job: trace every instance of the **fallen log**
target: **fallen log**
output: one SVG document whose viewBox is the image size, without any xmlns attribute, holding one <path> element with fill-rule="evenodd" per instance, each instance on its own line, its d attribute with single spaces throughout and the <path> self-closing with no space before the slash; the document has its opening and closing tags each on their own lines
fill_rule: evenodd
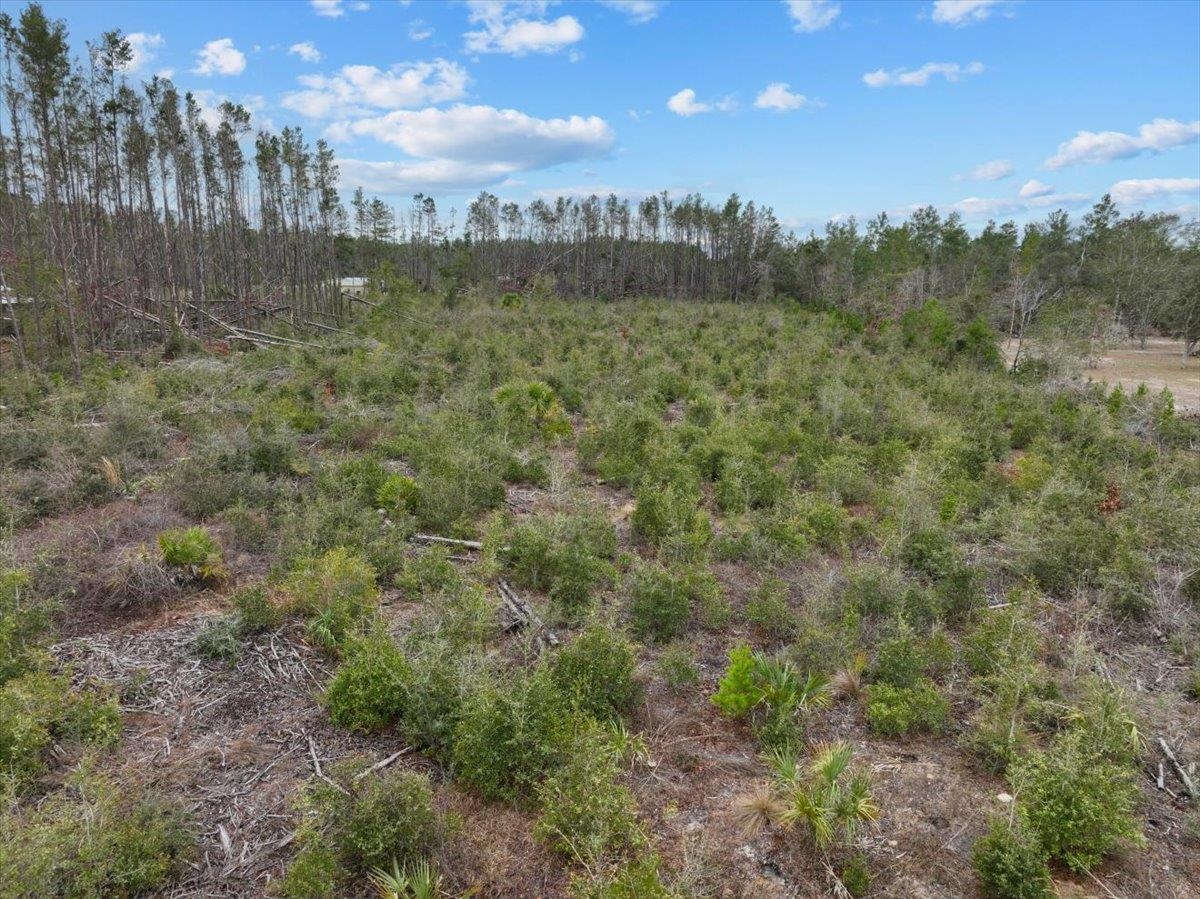
<svg viewBox="0 0 1200 899">
<path fill-rule="evenodd" d="M 1164 754 L 1173 767 L 1184 786 L 1187 793 L 1194 799 L 1200 799 L 1200 793 L 1188 772 L 1180 762 L 1164 738 L 1160 736 L 1158 740 L 1159 745 Z"/>
<path fill-rule="evenodd" d="M 417 533 L 413 535 L 412 540 L 423 543 L 435 543 L 456 546 L 460 546 L 475 550 L 482 550 L 484 544 L 480 541 L 466 540 Z"/>
<path fill-rule="evenodd" d="M 519 596 L 513 588 L 502 579 L 499 583 L 499 591 L 510 620 L 507 630 L 516 630 L 528 627 L 532 629 L 540 649 L 556 646 L 560 643 L 556 634 L 545 626 L 530 604 Z"/>
</svg>

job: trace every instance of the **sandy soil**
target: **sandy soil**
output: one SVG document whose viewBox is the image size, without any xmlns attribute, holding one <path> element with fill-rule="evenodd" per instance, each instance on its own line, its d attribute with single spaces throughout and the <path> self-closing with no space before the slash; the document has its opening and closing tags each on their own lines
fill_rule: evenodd
<svg viewBox="0 0 1200 899">
<path fill-rule="evenodd" d="M 1139 340 L 1131 340 L 1111 349 L 1098 359 L 1096 366 L 1083 368 L 1082 376 L 1089 380 L 1103 382 L 1111 386 L 1119 383 L 1129 393 L 1143 383 L 1153 392 L 1158 393 L 1164 388 L 1169 388 L 1174 396 L 1177 411 L 1200 414 L 1200 359 L 1190 358 L 1185 367 L 1182 363 L 1183 342 L 1161 338 L 1150 338 L 1142 350 Z M 1015 341 L 1004 346 L 1005 356 L 1011 360 L 1015 347 Z"/>
</svg>

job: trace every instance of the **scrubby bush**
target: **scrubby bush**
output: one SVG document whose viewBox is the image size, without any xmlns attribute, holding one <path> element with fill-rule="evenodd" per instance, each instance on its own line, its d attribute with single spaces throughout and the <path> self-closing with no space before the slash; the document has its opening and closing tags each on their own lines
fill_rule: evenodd
<svg viewBox="0 0 1200 899">
<path fill-rule="evenodd" d="M 423 775 L 398 769 L 360 778 L 354 776 L 362 770 L 360 764 L 345 764 L 332 769 L 331 776 L 336 786 L 324 781 L 313 781 L 306 789 L 301 806 L 303 820 L 298 836 L 301 849 L 279 886 L 281 894 L 294 897 L 347 895 L 354 882 L 363 882 L 371 871 L 390 868 L 394 862 L 402 867 L 421 859 L 441 842 L 447 827 L 433 808 L 429 780 Z"/>
<path fill-rule="evenodd" d="M 562 758 L 576 729 L 576 717 L 571 713 L 569 702 L 559 689 L 548 667 L 540 666 L 528 672 L 520 672 L 505 680 L 480 681 L 463 705 L 453 738 L 452 764 L 455 775 L 490 799 L 514 800 L 526 795 Z"/>
<path fill-rule="evenodd" d="M 750 650 L 748 646 L 740 645 L 731 650 L 728 667 L 712 700 L 724 713 L 734 717 L 749 716 L 761 741 L 769 746 L 786 747 L 796 744 L 801 736 L 796 719 L 796 714 L 828 704 L 830 697 L 827 678 L 811 673 L 802 678 L 794 667 L 787 661 Z"/>
<path fill-rule="evenodd" d="M 656 668 L 671 692 L 683 693 L 699 682 L 699 674 L 690 647 L 685 642 L 675 642 L 664 648 L 657 662 Z"/>
<path fill-rule="evenodd" d="M 552 662 L 553 680 L 574 705 L 582 711 L 601 720 L 618 716 L 629 711 L 641 695 L 641 685 L 635 678 L 636 661 L 635 648 L 625 637 L 610 626 L 598 622 L 592 624 L 569 644 L 558 651 Z"/>
<path fill-rule="evenodd" d="M 308 618 L 310 635 L 325 648 L 335 649 L 357 630 L 375 611 L 378 599 L 374 569 L 359 556 L 343 548 L 336 548 L 319 557 L 302 559 L 284 585 L 292 597 L 291 609 Z"/>
<path fill-rule="evenodd" d="M 395 576 L 395 585 L 411 597 L 430 597 L 443 592 L 453 592 L 462 587 L 463 579 L 457 568 L 449 558 L 449 553 L 445 547 L 433 544 L 406 558 L 401 569 Z"/>
<path fill-rule="evenodd" d="M 780 578 L 768 577 L 761 583 L 746 607 L 746 616 L 749 621 L 765 634 L 774 639 L 787 639 L 795 634 L 798 626 L 798 621 L 788 602 L 788 586 Z"/>
<path fill-rule="evenodd" d="M 0 567 L 0 685 L 41 665 L 46 659 L 42 648 L 49 638 L 54 608 L 51 604 L 33 595 L 28 574 L 22 571 Z"/>
<path fill-rule="evenodd" d="M 210 532 L 201 525 L 185 529 L 172 529 L 158 535 L 158 544 L 164 564 L 182 571 L 188 577 L 203 583 L 221 580 L 226 574 L 220 546 Z"/>
<path fill-rule="evenodd" d="M 673 639 L 683 632 L 692 618 L 692 596 L 685 579 L 662 567 L 648 564 L 636 567 L 626 585 L 629 595 L 627 607 L 633 629 L 639 637 L 651 638 L 663 643 Z"/>
<path fill-rule="evenodd" d="M 870 684 L 867 693 L 867 720 L 874 732 L 891 737 L 902 736 L 914 731 L 939 732 L 946 728 L 949 715 L 949 702 L 937 689 L 933 683 L 925 679 L 920 679 L 911 686 L 902 688 L 886 683 Z"/>
<path fill-rule="evenodd" d="M 586 864 L 593 864 L 610 853 L 638 844 L 642 839 L 635 817 L 636 805 L 629 789 L 620 782 L 620 759 L 607 733 L 593 724 L 584 728 L 572 742 L 564 764 L 550 774 L 537 790 L 537 798 L 542 811 L 535 826 L 535 834 L 561 853 Z"/>
<path fill-rule="evenodd" d="M 335 724 L 354 730 L 372 731 L 396 722 L 404 712 L 413 675 L 407 657 L 386 630 L 378 629 L 349 643 L 342 661 L 325 691 L 324 701 Z"/>
<path fill-rule="evenodd" d="M 612 577 L 612 567 L 608 560 L 614 556 L 617 548 L 615 533 L 611 523 L 597 515 L 584 514 L 530 519 L 514 528 L 499 555 L 502 562 L 513 574 L 514 579 L 519 585 L 549 593 L 558 611 L 565 617 L 575 617 L 589 603 L 592 593 Z"/>
<path fill-rule="evenodd" d="M 648 483 L 640 487 L 635 493 L 636 503 L 630 521 L 634 534 L 657 546 L 665 557 L 692 560 L 699 556 L 712 538 L 712 526 L 707 514 L 701 507 L 699 489 L 684 478 L 677 478 L 666 484 Z"/>
<path fill-rule="evenodd" d="M 987 895 L 996 899 L 1049 899 L 1054 893 L 1045 853 L 1018 818 L 1011 822 L 993 818 L 987 835 L 976 842 L 973 851 L 973 862 L 981 884 Z"/>
<path fill-rule="evenodd" d="M 93 691 L 73 691 L 68 678 L 39 671 L 32 671 L 8 681 L 0 688 L 0 786 L 20 791 L 30 786 L 48 770 L 48 751 L 55 742 L 79 745 L 109 745 L 120 737 L 120 716 L 115 699 Z"/>
<path fill-rule="evenodd" d="M 195 848 L 188 820 L 179 809 L 129 786 L 83 770 L 74 774 L 68 786 L 52 793 L 37 805 L 12 805 L 0 814 L 0 892 L 13 896 L 67 896 L 82 899 L 126 899 L 166 891 L 183 872 Z"/>
<path fill-rule="evenodd" d="M 520 436 L 535 435 L 546 441 L 552 441 L 569 436 L 572 432 L 571 424 L 552 387 L 542 381 L 509 382 L 496 390 L 495 400 L 504 424 Z"/>
<path fill-rule="evenodd" d="M 789 827 L 799 823 L 805 827 L 818 847 L 824 849 L 836 840 L 850 841 L 860 826 L 875 821 L 880 813 L 871 791 L 869 776 L 863 773 L 851 773 L 853 750 L 848 742 L 816 744 L 810 759 L 804 764 L 791 750 L 778 750 L 765 756 L 775 778 L 775 787 L 782 805 L 779 815 L 780 823 Z"/>
<path fill-rule="evenodd" d="M 1109 759 L 1095 751 L 1079 731 L 1070 731 L 1055 739 L 1052 746 L 1044 750 L 1036 750 L 1014 761 L 1008 772 L 1031 830 L 1048 856 L 1077 872 L 1089 871 L 1122 841 L 1139 844 L 1144 841 L 1135 813 L 1138 793 L 1135 781 L 1135 769 L 1127 764 Z"/>
</svg>

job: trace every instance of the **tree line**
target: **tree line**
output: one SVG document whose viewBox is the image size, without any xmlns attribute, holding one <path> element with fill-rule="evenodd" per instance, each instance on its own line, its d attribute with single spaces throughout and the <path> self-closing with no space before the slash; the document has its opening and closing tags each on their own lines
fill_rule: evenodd
<svg viewBox="0 0 1200 899">
<path fill-rule="evenodd" d="M 770 208 L 734 196 L 717 205 L 697 194 L 537 199 L 523 206 L 484 192 L 468 204 L 462 228 L 429 195 L 417 194 L 402 212 L 358 189 L 343 207 L 334 152 L 322 139 L 310 146 L 299 128 L 254 131 L 250 111 L 229 101 L 212 110 L 157 75 L 136 88 L 125 75 L 133 50 L 118 30 L 104 33 L 79 61 L 72 56 L 65 27 L 34 2 L 14 18 L 1 13 L 3 114 L 0 118 L 0 320 L 7 353 L 23 366 L 68 356 L 75 369 L 92 349 L 134 349 L 181 335 L 267 341 L 271 334 L 337 329 L 352 302 L 338 287 L 340 276 L 369 274 L 383 265 L 452 303 L 465 293 L 553 293 L 577 299 L 610 300 L 636 296 L 752 302 L 781 296 L 872 317 L 893 317 L 935 298 L 964 320 L 981 317 L 1013 337 L 1048 319 L 1078 330 L 1182 336 L 1189 352 L 1200 338 L 1200 227 L 1171 214 L 1122 214 L 1107 195 L 1076 224 L 1061 209 L 1023 228 L 993 221 L 973 236 L 958 216 L 926 207 L 897 222 L 882 213 L 863 225 L 851 217 L 804 236 L 785 230 Z"/>
</svg>

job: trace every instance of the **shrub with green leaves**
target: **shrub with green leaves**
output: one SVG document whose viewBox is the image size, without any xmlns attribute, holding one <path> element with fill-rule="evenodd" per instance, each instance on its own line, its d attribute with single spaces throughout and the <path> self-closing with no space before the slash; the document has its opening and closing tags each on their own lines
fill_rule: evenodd
<svg viewBox="0 0 1200 899">
<path fill-rule="evenodd" d="M 341 764 L 332 768 L 329 774 L 336 787 L 325 781 L 311 781 L 302 798 L 303 821 L 298 834 L 300 849 L 279 886 L 282 895 L 290 897 L 346 895 L 355 882 L 362 883 L 373 870 L 390 868 L 394 862 L 402 867 L 422 859 L 441 843 L 447 827 L 433 807 L 429 781 L 424 775 L 402 770 L 391 770 L 358 778 L 365 762 Z"/>
<path fill-rule="evenodd" d="M 602 622 L 594 622 L 555 655 L 551 664 L 554 680 L 563 692 L 578 709 L 600 720 L 617 717 L 629 711 L 641 696 L 641 684 L 635 679 L 636 659 L 635 647 L 624 635 Z"/>
<path fill-rule="evenodd" d="M 226 575 L 221 549 L 213 535 L 204 526 L 195 526 L 185 529 L 172 529 L 159 534 L 157 540 L 163 562 L 167 566 L 181 570 L 190 578 L 203 582 L 218 581 Z"/>
<path fill-rule="evenodd" d="M 1052 749 L 1035 751 L 1010 765 L 1010 778 L 1018 792 L 1029 825 L 1050 857 L 1079 872 L 1090 870 L 1121 842 L 1141 843 L 1143 839 L 1135 814 L 1137 791 L 1132 768 L 1081 751 L 1076 737 L 1056 740 Z"/>
<path fill-rule="evenodd" d="M 669 570 L 652 564 L 645 564 L 635 568 L 627 582 L 628 598 L 627 610 L 634 632 L 640 637 L 665 642 L 681 635 L 692 619 L 693 599 L 689 586 L 685 579 Z"/>
<path fill-rule="evenodd" d="M 628 788 L 621 783 L 621 761 L 607 733 L 595 724 L 584 728 L 573 741 L 562 766 L 552 772 L 538 788 L 537 797 L 542 810 L 535 827 L 535 834 L 558 852 L 591 866 L 611 853 L 640 844 L 643 839 L 635 819 L 636 805 Z"/>
<path fill-rule="evenodd" d="M 879 814 L 867 774 L 852 772 L 853 749 L 848 742 L 817 743 L 805 765 L 791 750 L 776 750 L 764 756 L 774 775 L 776 791 L 782 803 L 779 822 L 786 827 L 802 824 L 818 846 L 823 849 L 838 840 L 849 842 L 861 826 L 877 819 Z"/>
<path fill-rule="evenodd" d="M 338 547 L 319 557 L 302 559 L 284 584 L 292 599 L 291 609 L 308 618 L 308 632 L 317 642 L 329 649 L 335 649 L 351 636 L 374 614 L 378 600 L 375 572 L 365 560 L 351 551 Z"/>
<path fill-rule="evenodd" d="M 48 751 L 55 742 L 79 745 L 110 745 L 120 738 L 120 716 L 115 699 L 93 691 L 73 691 L 68 678 L 39 671 L 32 671 L 5 683 L 0 689 L 0 784 L 21 792 L 48 771 Z"/>
<path fill-rule="evenodd" d="M 517 434 L 524 436 L 535 435 L 546 441 L 554 441 L 571 435 L 572 429 L 570 422 L 553 388 L 542 381 L 519 381 L 507 383 L 496 390 L 495 399 L 502 421 Z"/>
<path fill-rule="evenodd" d="M 28 574 L 22 571 L 0 567 L 0 685 L 44 664 L 46 658 L 43 648 L 49 638 L 54 607 L 49 603 L 33 595 Z"/>
<path fill-rule="evenodd" d="M 612 577 L 612 566 L 609 561 L 615 555 L 617 546 L 615 532 L 610 522 L 598 515 L 580 514 L 529 519 L 511 530 L 506 545 L 499 550 L 499 557 L 518 585 L 548 593 L 560 613 L 566 617 L 575 616 L 585 608 L 595 591 Z"/>
<path fill-rule="evenodd" d="M 678 477 L 667 483 L 648 483 L 638 488 L 635 494 L 636 504 L 630 520 L 634 534 L 657 546 L 666 558 L 693 560 L 699 557 L 712 538 L 713 531 L 710 519 L 701 506 L 701 495 L 697 486 L 685 478 Z"/>
<path fill-rule="evenodd" d="M 195 849 L 190 820 L 174 805 L 81 767 L 71 777 L 67 786 L 53 792 L 37 804 L 11 805 L 0 814 L 0 892 L 13 896 L 66 896 L 88 899 L 141 896 L 167 891 L 184 873 Z"/>
<path fill-rule="evenodd" d="M 746 606 L 746 616 L 748 621 L 769 637 L 782 640 L 794 636 L 798 628 L 798 620 L 788 601 L 788 588 L 786 583 L 779 578 L 769 577 L 763 580 Z"/>
<path fill-rule="evenodd" d="M 521 671 L 506 679 L 481 680 L 462 707 L 452 743 L 452 766 L 456 777 L 476 788 L 485 798 L 511 800 L 527 796 L 536 784 L 561 761 L 576 729 L 576 716 L 572 714 L 569 702 L 555 682 L 550 667 L 539 666 L 530 671 Z"/>
<path fill-rule="evenodd" d="M 381 628 L 351 641 L 344 651 L 344 658 L 325 691 L 324 701 L 335 724 L 354 730 L 365 731 L 376 730 L 398 721 L 404 713 L 413 676 L 411 667 L 404 653 L 390 634 Z"/>
<path fill-rule="evenodd" d="M 866 714 L 869 725 L 876 733 L 891 737 L 902 736 L 915 731 L 938 732 L 946 729 L 949 717 L 949 702 L 930 680 L 922 678 L 910 687 L 896 687 L 886 683 L 878 683 L 868 686 Z"/>
<path fill-rule="evenodd" d="M 992 820 L 987 835 L 976 842 L 972 853 L 973 863 L 981 884 L 987 895 L 996 899 L 1050 899 L 1054 894 L 1046 854 L 1017 815 L 1011 822 L 998 818 Z"/>
</svg>

